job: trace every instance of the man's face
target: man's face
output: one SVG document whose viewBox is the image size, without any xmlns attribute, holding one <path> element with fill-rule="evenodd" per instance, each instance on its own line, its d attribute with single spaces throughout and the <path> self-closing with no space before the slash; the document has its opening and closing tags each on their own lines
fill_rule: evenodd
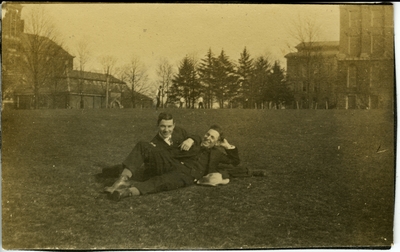
<svg viewBox="0 0 400 252">
<path fill-rule="evenodd" d="M 215 146 L 218 143 L 220 135 L 218 131 L 211 129 L 209 129 L 207 133 L 203 137 L 201 145 L 207 148 L 211 148 Z"/>
<path fill-rule="evenodd" d="M 172 133 L 175 126 L 173 119 L 169 120 L 164 120 L 164 119 L 160 121 L 159 126 L 159 131 L 160 135 L 164 138 L 170 137 Z"/>
</svg>

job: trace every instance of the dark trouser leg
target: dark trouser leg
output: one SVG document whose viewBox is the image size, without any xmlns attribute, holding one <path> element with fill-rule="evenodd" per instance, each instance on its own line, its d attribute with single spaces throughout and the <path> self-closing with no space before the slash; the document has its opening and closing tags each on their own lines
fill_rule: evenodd
<svg viewBox="0 0 400 252">
<path fill-rule="evenodd" d="M 150 154 L 150 153 L 154 147 L 150 143 L 141 141 L 137 143 L 129 154 L 123 162 L 123 166 L 128 169 L 133 173 L 135 173 L 142 165 L 144 163 L 148 161 Z"/>
<path fill-rule="evenodd" d="M 143 163 L 148 160 L 152 152 L 152 148 L 155 147 L 149 143 L 145 142 L 138 142 L 123 163 L 124 168 L 119 178 L 114 183 L 112 186 L 106 187 L 104 189 L 105 192 L 112 193 L 116 190 L 120 188 L 129 186 L 129 179 L 132 175 L 137 174 Z"/>
<path fill-rule="evenodd" d="M 189 186 L 194 184 L 194 178 L 179 171 L 170 171 L 170 172 L 157 176 L 153 177 L 146 181 L 142 182 L 136 182 L 132 185 L 139 190 L 142 195 L 160 192 L 173 190 L 184 187 Z"/>
<path fill-rule="evenodd" d="M 172 160 L 168 151 L 165 150 L 160 147 L 155 146 L 148 142 L 142 142 L 137 143 L 131 152 L 123 162 L 124 167 L 129 170 L 134 174 L 141 168 L 142 164 L 145 164 L 145 172 L 147 176 L 154 175 L 160 175 L 164 173 L 172 170 Z"/>
<path fill-rule="evenodd" d="M 124 168 L 122 164 L 119 164 L 111 166 L 102 168 L 102 172 L 101 176 L 104 177 L 110 177 L 108 178 L 114 177 L 118 177 L 120 175 Z"/>
<path fill-rule="evenodd" d="M 160 98 L 157 98 L 156 109 L 160 106 Z"/>
</svg>

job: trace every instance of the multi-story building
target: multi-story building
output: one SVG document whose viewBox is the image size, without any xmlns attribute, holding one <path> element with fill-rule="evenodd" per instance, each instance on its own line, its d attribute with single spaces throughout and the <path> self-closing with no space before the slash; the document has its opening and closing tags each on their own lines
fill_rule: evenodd
<svg viewBox="0 0 400 252">
<path fill-rule="evenodd" d="M 382 4 L 349 4 L 340 6 L 340 42 L 315 42 L 301 43 L 296 47 L 298 52 L 286 54 L 287 62 L 287 80 L 294 91 L 297 108 L 310 108 L 323 107 L 327 108 L 360 109 L 394 108 L 394 78 L 394 33 L 393 6 Z"/>
<path fill-rule="evenodd" d="M 347 109 L 364 108 L 393 108 L 394 102 L 394 27 L 393 6 L 380 4 L 362 4 L 350 5 L 340 5 L 340 42 L 338 60 L 338 84 L 337 88 L 338 100 L 338 107 Z"/>
<path fill-rule="evenodd" d="M 339 52 L 339 41 L 316 41 L 314 42 L 307 42 L 301 43 L 296 46 L 297 52 L 293 52 L 286 55 L 285 56 L 287 60 L 287 72 L 286 79 L 294 94 L 295 102 L 294 108 L 331 108 L 336 106 L 337 100 L 335 94 L 335 88 L 337 73 L 337 59 L 336 57 Z"/>
<path fill-rule="evenodd" d="M 108 83 L 108 107 L 129 107 L 133 105 L 130 96 L 135 95 L 136 99 L 136 107 L 151 107 L 153 100 L 144 95 L 128 90 L 126 83 L 112 76 L 107 76 L 106 74 L 83 71 L 73 70 L 73 56 L 49 38 L 24 32 L 24 22 L 21 18 L 22 4 L 6 3 L 3 7 L 4 16 L 3 20 L 2 45 L 2 91 L 3 105 L 7 104 L 19 109 L 40 108 L 106 108 L 106 88 Z M 34 55 L 34 50 L 28 50 L 36 44 L 40 44 L 43 49 Z M 41 78 L 31 78 L 33 72 Z M 34 86 L 33 81 L 40 82 Z M 31 59 L 36 58 L 36 63 Z"/>
</svg>

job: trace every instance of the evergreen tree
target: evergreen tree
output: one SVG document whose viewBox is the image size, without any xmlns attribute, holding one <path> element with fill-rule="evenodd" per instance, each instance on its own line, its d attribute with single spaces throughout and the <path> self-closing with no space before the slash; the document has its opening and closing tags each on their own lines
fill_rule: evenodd
<svg viewBox="0 0 400 252">
<path fill-rule="evenodd" d="M 256 58 L 254 62 L 254 69 L 252 77 L 252 82 L 254 86 L 255 93 L 254 97 L 256 105 L 262 106 L 259 104 L 264 104 L 264 103 L 267 99 L 265 96 L 267 89 L 268 80 L 271 69 L 271 65 L 266 57 L 261 56 L 257 58 Z"/>
<path fill-rule="evenodd" d="M 196 100 L 199 96 L 201 88 L 199 79 L 193 60 L 186 56 L 181 62 L 179 67 L 178 72 L 174 77 L 172 81 L 172 86 L 170 90 L 170 98 L 175 100 L 176 102 L 180 97 L 184 97 L 186 101 L 186 107 L 193 107 Z"/>
<path fill-rule="evenodd" d="M 204 98 L 206 106 L 206 107 L 211 108 L 214 100 L 214 94 L 213 90 L 215 81 L 213 74 L 214 63 L 216 59 L 210 48 L 207 53 L 204 59 L 202 59 L 200 64 L 199 65 L 198 70 L 198 74 L 199 74 L 202 87 L 202 91 L 203 91 L 205 96 Z"/>
<path fill-rule="evenodd" d="M 266 91 L 266 98 L 271 102 L 277 107 L 279 107 L 285 104 L 288 104 L 293 101 L 293 96 L 292 92 L 288 87 L 285 81 L 284 71 L 279 64 L 276 60 L 272 68 L 271 74 L 269 75 L 267 88 Z"/>
<path fill-rule="evenodd" d="M 245 108 L 251 108 L 255 101 L 255 97 L 257 94 L 257 90 L 252 81 L 253 72 L 254 70 L 253 61 L 250 57 L 250 55 L 245 47 L 243 51 L 240 55 L 239 63 L 237 71 L 239 78 L 238 98 L 243 102 Z"/>
<path fill-rule="evenodd" d="M 237 95 L 238 86 L 237 77 L 233 64 L 223 50 L 222 50 L 220 54 L 215 62 L 213 69 L 213 75 L 215 79 L 215 84 L 213 90 L 221 108 L 223 108 L 226 100 L 232 102 L 233 98 Z"/>
</svg>

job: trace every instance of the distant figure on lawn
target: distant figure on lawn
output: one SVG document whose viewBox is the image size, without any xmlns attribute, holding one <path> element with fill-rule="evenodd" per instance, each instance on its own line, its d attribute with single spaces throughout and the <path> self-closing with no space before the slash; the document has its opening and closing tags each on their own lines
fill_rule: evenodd
<svg viewBox="0 0 400 252">
<path fill-rule="evenodd" d="M 198 109 L 203 108 L 204 109 L 203 101 L 203 97 L 201 95 L 198 99 Z"/>
<path fill-rule="evenodd" d="M 202 138 L 198 137 L 189 138 L 186 140 L 185 147 L 166 149 L 158 148 L 157 144 L 150 142 L 138 142 L 132 151 L 123 163 L 124 169 L 115 183 L 111 186 L 105 188 L 105 191 L 110 193 L 112 199 L 117 200 L 131 196 L 136 196 L 164 191 L 172 190 L 196 184 L 210 185 L 227 184 L 229 181 L 227 172 L 218 170 L 218 166 L 220 163 L 238 165 L 240 161 L 237 148 L 229 143 L 223 136 L 222 129 L 216 125 L 212 125 Z M 144 164 L 146 172 L 150 178 L 142 182 L 132 181 L 131 176 Z M 220 146 L 224 148 L 226 153 L 216 148 L 216 146 Z"/>
<path fill-rule="evenodd" d="M 162 95 L 163 91 L 162 86 L 159 86 L 159 87 L 156 92 L 156 109 L 157 111 L 160 106 L 161 104 L 161 98 L 163 94 Z"/>
<path fill-rule="evenodd" d="M 180 104 L 179 108 L 183 108 L 183 106 L 185 102 L 185 98 L 183 97 L 181 97 L 180 100 Z"/>
</svg>

